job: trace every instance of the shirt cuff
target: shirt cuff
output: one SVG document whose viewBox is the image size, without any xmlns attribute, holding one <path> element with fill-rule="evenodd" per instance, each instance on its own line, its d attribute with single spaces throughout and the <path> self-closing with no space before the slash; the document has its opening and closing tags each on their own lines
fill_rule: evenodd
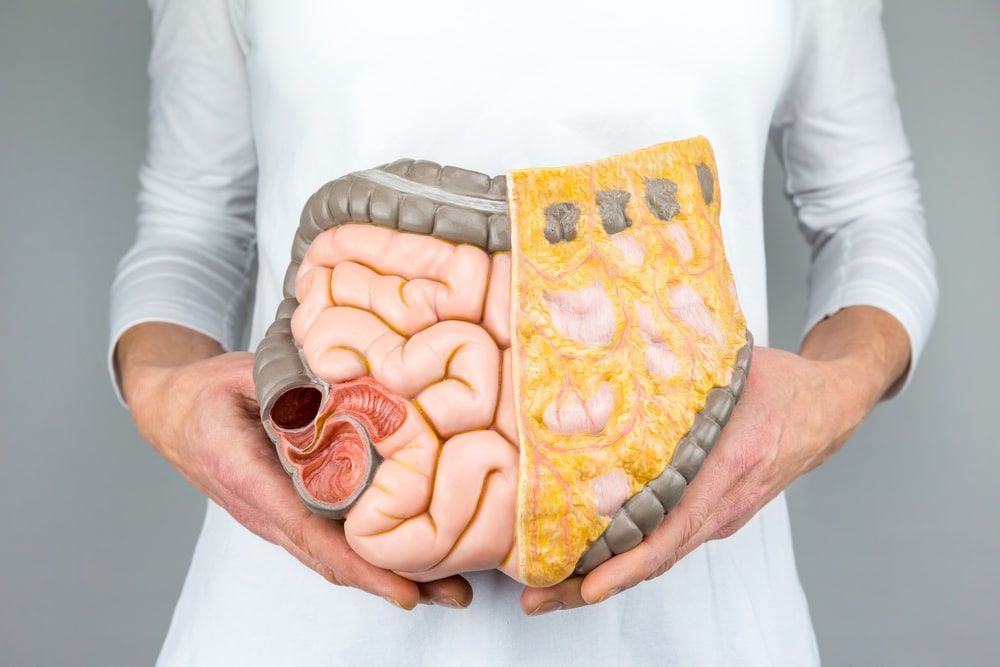
<svg viewBox="0 0 1000 667">
<path fill-rule="evenodd" d="M 117 399 L 121 405 L 127 407 L 122 390 L 120 374 L 115 357 L 116 346 L 126 330 L 141 323 L 162 322 L 186 327 L 216 340 L 227 351 L 239 349 L 243 343 L 245 325 L 249 309 L 253 276 L 252 265 L 236 271 L 233 262 L 227 263 L 218 260 L 190 261 L 181 258 L 191 254 L 167 247 L 147 248 L 139 247 L 124 257 L 111 291 L 110 335 L 107 356 L 107 365 Z"/>
<path fill-rule="evenodd" d="M 933 254 L 923 234 L 914 234 L 913 221 L 906 223 L 843 227 L 824 241 L 814 259 L 809 278 L 809 301 L 806 323 L 802 333 L 803 339 L 818 322 L 846 307 L 863 305 L 877 307 L 889 313 L 901 323 L 909 338 L 911 357 L 907 371 L 889 389 L 880 400 L 886 400 L 898 396 L 909 386 L 930 332 L 937 306 L 938 297 Z"/>
</svg>

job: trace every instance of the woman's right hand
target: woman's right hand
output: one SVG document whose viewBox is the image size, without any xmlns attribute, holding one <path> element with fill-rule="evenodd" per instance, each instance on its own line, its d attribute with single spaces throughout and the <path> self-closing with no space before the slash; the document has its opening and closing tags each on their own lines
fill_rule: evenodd
<svg viewBox="0 0 1000 667">
<path fill-rule="evenodd" d="M 368 563 L 353 551 L 346 541 L 341 523 L 312 513 L 298 496 L 260 422 L 252 377 L 253 353 L 224 353 L 215 340 L 183 327 L 162 323 L 144 323 L 128 329 L 119 341 L 116 356 L 121 373 L 122 388 L 138 430 L 192 484 L 255 534 L 285 549 L 333 584 L 355 587 L 380 596 L 407 610 L 421 602 L 449 607 L 466 607 L 472 601 L 472 587 L 460 575 L 420 584 Z"/>
</svg>

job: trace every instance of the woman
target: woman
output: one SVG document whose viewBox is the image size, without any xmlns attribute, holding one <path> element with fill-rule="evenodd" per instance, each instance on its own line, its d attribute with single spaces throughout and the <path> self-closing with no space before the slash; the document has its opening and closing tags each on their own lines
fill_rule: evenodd
<svg viewBox="0 0 1000 667">
<path fill-rule="evenodd" d="M 121 263 L 113 290 L 111 359 L 114 374 L 141 433 L 210 500 L 201 536 L 160 657 L 161 664 L 549 664 L 817 664 L 819 660 L 806 602 L 796 575 L 783 488 L 832 454 L 877 401 L 897 394 L 909 380 L 933 319 L 937 292 L 917 186 L 899 117 L 880 22 L 880 4 L 873 0 L 545 3 L 515 0 L 493 5 L 443 0 L 418 3 L 231 0 L 152 0 L 154 36 L 149 154 L 142 168 L 138 240 Z M 402 157 L 422 158 L 497 174 L 514 167 L 582 162 L 700 133 L 711 140 L 717 157 L 725 244 L 757 349 L 744 400 L 683 501 L 642 545 L 591 572 L 548 589 L 526 590 L 495 570 L 418 585 L 365 563 L 348 549 L 339 525 L 311 515 L 295 494 L 260 427 L 250 377 L 252 358 L 242 338 L 251 301 L 250 350 L 273 317 L 300 207 L 311 192 L 330 178 Z M 799 355 L 769 349 L 761 206 L 763 158 L 769 132 L 786 172 L 787 189 L 813 252 L 806 333 Z"/>
</svg>

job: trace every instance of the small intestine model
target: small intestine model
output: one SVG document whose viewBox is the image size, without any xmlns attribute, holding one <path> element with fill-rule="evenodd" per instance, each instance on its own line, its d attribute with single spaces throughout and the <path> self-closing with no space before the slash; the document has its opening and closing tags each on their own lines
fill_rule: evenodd
<svg viewBox="0 0 1000 667">
<path fill-rule="evenodd" d="M 347 175 L 324 185 L 305 205 L 276 319 L 257 348 L 254 375 L 263 424 L 302 499 L 314 511 L 343 522 L 348 543 L 363 559 L 419 582 L 463 572 L 496 568 L 528 586 L 549 586 L 634 547 L 672 510 L 718 438 L 745 386 L 752 346 L 722 243 L 718 178 L 710 143 L 700 136 L 575 165 L 514 170 L 497 177 L 409 158 Z"/>
</svg>

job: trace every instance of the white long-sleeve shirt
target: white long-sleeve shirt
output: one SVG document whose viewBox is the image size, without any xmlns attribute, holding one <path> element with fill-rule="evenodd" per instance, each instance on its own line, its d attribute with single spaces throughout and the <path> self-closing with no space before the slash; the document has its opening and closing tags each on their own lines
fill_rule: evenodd
<svg viewBox="0 0 1000 667">
<path fill-rule="evenodd" d="M 123 259 L 113 286 L 109 356 L 124 329 L 146 320 L 172 322 L 203 332 L 230 349 L 253 348 L 274 316 L 298 214 L 305 199 L 326 180 L 402 157 L 423 158 L 498 175 L 511 168 L 582 162 L 700 133 L 712 141 L 718 166 L 724 240 L 742 306 L 758 344 L 768 343 L 761 190 L 764 155 L 769 134 L 786 170 L 786 186 L 812 251 L 806 331 L 821 319 L 848 305 L 874 305 L 894 314 L 908 333 L 913 354 L 907 384 L 929 332 L 937 301 L 933 256 L 925 239 L 922 209 L 892 84 L 877 0 L 830 0 L 545 2 L 518 0 L 487 4 L 456 0 L 333 2 L 318 0 L 152 0 L 154 43 L 149 66 L 152 86 L 148 156 L 142 167 L 138 239 Z M 363 592 L 332 586 L 281 549 L 251 534 L 212 502 L 160 658 L 162 664 L 672 664 L 807 665 L 819 662 L 808 611 L 795 568 L 783 494 L 731 538 L 704 544 L 666 574 L 593 607 L 530 618 L 518 610 L 519 584 L 494 571 L 471 574 L 475 603 L 464 612 L 423 606 L 407 613 Z"/>
</svg>

